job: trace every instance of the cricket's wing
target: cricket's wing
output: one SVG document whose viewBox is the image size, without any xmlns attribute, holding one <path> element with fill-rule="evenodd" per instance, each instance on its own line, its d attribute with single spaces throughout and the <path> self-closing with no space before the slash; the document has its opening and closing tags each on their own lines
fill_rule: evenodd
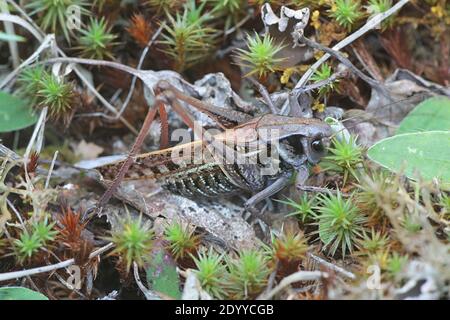
<svg viewBox="0 0 450 320">
<path fill-rule="evenodd" d="M 205 164 L 214 162 L 213 158 L 207 155 L 210 154 L 200 140 L 166 149 L 138 155 L 133 163 L 125 175 L 124 180 L 153 179 L 157 180 L 162 179 L 170 175 L 175 175 L 178 173 L 186 171 Z M 116 177 L 125 160 L 121 160 L 108 164 L 102 166 L 97 169 L 105 181 L 113 181 Z"/>
</svg>

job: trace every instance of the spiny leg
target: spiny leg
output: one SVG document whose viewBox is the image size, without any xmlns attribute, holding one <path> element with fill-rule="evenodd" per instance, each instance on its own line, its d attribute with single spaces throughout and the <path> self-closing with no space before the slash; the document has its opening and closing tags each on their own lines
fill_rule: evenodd
<svg viewBox="0 0 450 320">
<path fill-rule="evenodd" d="M 169 147 L 169 127 L 168 118 L 165 106 L 165 104 L 160 102 L 158 110 L 160 118 L 161 127 L 160 148 L 161 150 Z"/>
<path fill-rule="evenodd" d="M 187 95 L 166 81 L 159 81 L 158 86 L 163 90 L 169 92 L 177 99 L 186 103 L 190 105 L 199 111 L 207 115 L 213 119 L 222 129 L 232 128 L 238 124 L 251 120 L 252 116 L 243 112 L 217 107 L 206 103 L 202 101 Z"/>
<path fill-rule="evenodd" d="M 162 104 L 163 102 L 159 100 L 156 100 L 156 105 L 154 108 L 150 108 L 147 114 L 141 129 L 133 145 L 131 150 L 126 159 L 123 163 L 116 177 L 112 183 L 105 192 L 100 199 L 97 206 L 97 212 L 100 212 L 112 196 L 120 184 L 128 170 L 135 160 L 135 157 L 138 153 L 149 130 L 150 126 L 154 119 L 158 110 L 158 104 Z"/>
<path fill-rule="evenodd" d="M 269 198 L 281 190 L 285 187 L 290 184 L 290 181 L 293 175 L 283 175 L 266 188 L 257 193 L 247 200 L 244 205 L 244 208 L 250 212 L 254 213 L 256 204 L 264 200 Z"/>
<path fill-rule="evenodd" d="M 155 91 L 156 95 L 155 106 L 149 109 L 141 129 L 130 152 L 120 168 L 118 173 L 115 179 L 102 196 L 99 201 L 96 209 L 99 213 L 115 192 L 134 161 L 146 137 L 157 112 L 159 112 L 161 119 L 161 142 L 162 146 L 168 145 L 168 131 L 167 114 L 165 108 L 165 103 L 169 102 L 182 119 L 184 123 L 194 130 L 195 134 L 201 137 L 205 137 L 206 143 L 209 147 L 210 143 L 216 145 L 216 150 L 221 147 L 227 148 L 227 146 L 217 141 L 200 126 L 195 126 L 194 120 L 187 110 L 183 108 L 177 99 L 184 101 L 195 107 L 201 111 L 209 111 L 211 107 L 196 99 L 186 95 L 172 86 L 166 81 L 160 81 L 156 86 Z M 217 143 L 222 145 L 217 147 Z M 216 153 L 212 150 L 213 155 Z"/>
</svg>

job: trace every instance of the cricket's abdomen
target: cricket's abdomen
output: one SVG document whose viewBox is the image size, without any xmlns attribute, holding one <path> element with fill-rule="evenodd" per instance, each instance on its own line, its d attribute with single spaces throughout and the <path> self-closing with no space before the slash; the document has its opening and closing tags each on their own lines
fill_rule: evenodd
<svg viewBox="0 0 450 320">
<path fill-rule="evenodd" d="M 123 180 L 152 180 L 159 184 L 164 188 L 174 193 L 182 195 L 190 198 L 201 197 L 213 197 L 230 195 L 241 189 L 236 183 L 232 183 L 230 179 L 219 165 L 213 162 L 200 163 L 196 164 L 189 162 L 178 161 L 176 164 L 167 154 L 151 154 L 151 156 L 139 156 L 136 160 L 130 167 Z M 107 183 L 114 181 L 124 161 L 120 161 L 115 163 L 103 166 L 97 169 L 103 178 Z"/>
<path fill-rule="evenodd" d="M 191 198 L 200 197 L 214 197 L 230 195 L 237 192 L 240 188 L 231 182 L 229 178 L 225 175 L 220 166 L 211 164 L 201 165 L 194 168 L 164 178 L 160 181 L 163 187 L 174 193 Z"/>
<path fill-rule="evenodd" d="M 265 188 L 267 183 L 267 177 L 261 175 L 259 162 L 255 164 L 218 164 L 215 160 L 210 157 L 201 159 L 202 161 L 192 161 L 193 155 L 203 147 L 201 143 L 193 142 L 193 148 L 184 150 L 181 146 L 137 156 L 126 173 L 123 180 L 140 180 L 144 179 L 152 180 L 174 193 L 182 195 L 190 198 L 201 197 L 212 197 L 225 196 L 234 194 L 240 190 L 244 190 L 252 192 L 257 192 Z M 104 181 L 109 182 L 114 181 L 124 161 L 119 161 L 114 163 L 103 166 L 98 169 Z M 173 151 L 177 151 L 177 157 L 172 156 Z"/>
</svg>

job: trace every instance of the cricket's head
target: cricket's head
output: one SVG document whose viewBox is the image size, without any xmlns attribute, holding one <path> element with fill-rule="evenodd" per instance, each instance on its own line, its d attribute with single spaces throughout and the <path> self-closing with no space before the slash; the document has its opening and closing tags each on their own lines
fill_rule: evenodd
<svg viewBox="0 0 450 320">
<path fill-rule="evenodd" d="M 321 158 L 325 156 L 327 152 L 328 148 L 330 144 L 330 138 L 332 134 L 331 127 L 327 124 L 321 121 L 321 124 L 317 126 L 315 131 L 312 135 L 308 136 L 300 136 L 300 142 L 302 146 L 304 152 L 307 158 L 310 163 L 315 164 L 319 162 Z"/>
<path fill-rule="evenodd" d="M 278 150 L 280 155 L 283 160 L 297 168 L 305 164 L 306 161 L 312 164 L 318 163 L 322 157 L 326 155 L 330 143 L 330 139 L 333 133 L 331 127 L 326 123 L 318 119 L 312 118 L 304 118 L 273 115 L 266 115 L 259 119 L 257 126 L 260 138 L 272 143 L 277 141 L 279 146 Z M 270 132 L 266 137 L 262 137 L 262 133 Z"/>
</svg>

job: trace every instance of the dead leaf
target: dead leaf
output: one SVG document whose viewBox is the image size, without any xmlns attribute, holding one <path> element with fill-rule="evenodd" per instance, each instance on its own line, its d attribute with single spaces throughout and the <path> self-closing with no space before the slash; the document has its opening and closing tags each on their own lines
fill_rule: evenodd
<svg viewBox="0 0 450 320">
<path fill-rule="evenodd" d="M 302 30 L 307 26 L 310 16 L 310 12 L 308 8 L 296 10 L 289 9 L 288 7 L 282 6 L 280 10 L 280 16 L 276 16 L 268 2 L 261 7 L 261 16 L 266 29 L 266 33 L 269 33 L 274 39 L 276 43 L 284 46 L 284 48 L 278 53 L 276 57 L 286 59 L 280 64 L 284 68 L 292 67 L 312 58 L 314 51 L 306 46 L 297 47 L 297 41 L 293 39 L 292 34 L 294 30 Z"/>
<path fill-rule="evenodd" d="M 82 140 L 79 144 L 74 147 L 74 153 L 83 160 L 92 160 L 97 158 L 104 150 L 105 149 L 93 143 L 88 143 L 84 140 Z"/>
</svg>

